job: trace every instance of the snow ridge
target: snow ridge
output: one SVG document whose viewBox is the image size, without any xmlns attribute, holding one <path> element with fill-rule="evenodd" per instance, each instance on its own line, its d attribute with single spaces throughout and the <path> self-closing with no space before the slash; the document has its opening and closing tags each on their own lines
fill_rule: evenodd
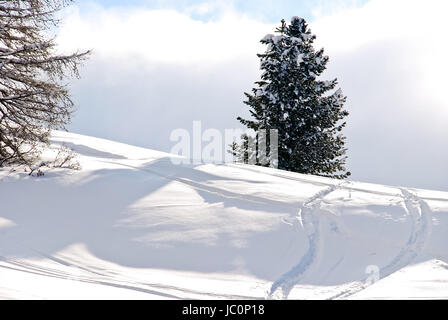
<svg viewBox="0 0 448 320">
<path fill-rule="evenodd" d="M 303 299 L 448 298 L 447 275 L 448 193 L 337 180 L 241 164 L 174 164 L 171 155 L 90 137 L 66 133 L 57 133 L 52 142 L 54 147 L 44 154 L 43 161 L 51 159 L 61 143 L 66 143 L 76 151 L 83 169 L 78 172 L 48 170 L 44 177 L 31 177 L 19 170 L 0 169 L 0 198 L 2 205 L 0 216 L 0 299 L 136 299 Z M 31 195 L 23 202 L 23 194 Z"/>
</svg>

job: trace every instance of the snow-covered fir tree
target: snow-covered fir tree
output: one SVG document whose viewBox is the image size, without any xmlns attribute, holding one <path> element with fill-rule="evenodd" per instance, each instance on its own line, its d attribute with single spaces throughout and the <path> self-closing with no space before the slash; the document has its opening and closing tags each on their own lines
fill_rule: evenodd
<svg viewBox="0 0 448 320">
<path fill-rule="evenodd" d="M 340 89 L 335 90 L 337 83 L 337 79 L 326 81 L 319 80 L 319 76 L 323 73 L 329 60 L 322 49 L 316 51 L 313 46 L 316 36 L 312 34 L 304 18 L 293 17 L 289 26 L 283 19 L 280 27 L 276 29 L 277 35 L 268 34 L 260 42 L 268 46 L 266 52 L 258 55 L 261 61 L 262 74 L 251 94 L 245 93 L 247 99 L 245 103 L 250 106 L 253 119 L 243 119 L 238 116 L 238 120 L 249 128 L 256 131 L 278 129 L 278 167 L 285 170 L 309 174 L 328 176 L 336 178 L 347 178 L 350 174 L 345 167 L 346 156 L 345 139 L 341 132 L 346 123 L 342 120 L 349 114 L 343 108 L 346 98 Z"/>
</svg>

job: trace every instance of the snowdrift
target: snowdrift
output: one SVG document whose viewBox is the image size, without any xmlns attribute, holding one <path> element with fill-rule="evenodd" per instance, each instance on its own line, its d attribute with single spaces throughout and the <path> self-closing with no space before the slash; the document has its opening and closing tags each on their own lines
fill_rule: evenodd
<svg viewBox="0 0 448 320">
<path fill-rule="evenodd" d="M 0 170 L 0 298 L 8 299 L 329 299 L 448 298 L 448 193 L 335 180 L 246 165 L 232 164 L 174 165 L 171 160 L 173 155 L 76 134 L 55 132 L 51 142 L 55 149 L 62 144 L 74 149 L 82 166 L 82 171 L 50 170 L 42 177 L 30 177 L 24 172 L 11 172 L 5 168 Z"/>
</svg>

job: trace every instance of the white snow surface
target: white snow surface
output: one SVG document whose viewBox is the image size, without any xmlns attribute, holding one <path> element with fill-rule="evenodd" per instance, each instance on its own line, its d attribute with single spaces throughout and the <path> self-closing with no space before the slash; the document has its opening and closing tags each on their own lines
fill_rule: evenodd
<svg viewBox="0 0 448 320">
<path fill-rule="evenodd" d="M 42 177 L 31 177 L 25 172 L 0 169 L 0 299 L 341 299 L 448 299 L 448 193 L 336 180 L 247 165 L 233 164 L 174 165 L 171 160 L 173 155 L 81 135 L 55 131 L 52 138 L 53 149 L 64 143 L 78 152 L 82 170 L 51 169 Z M 372 270 L 379 270 L 378 276 L 372 281 Z M 50 150 L 45 156 L 49 157 L 56 152 Z"/>
</svg>

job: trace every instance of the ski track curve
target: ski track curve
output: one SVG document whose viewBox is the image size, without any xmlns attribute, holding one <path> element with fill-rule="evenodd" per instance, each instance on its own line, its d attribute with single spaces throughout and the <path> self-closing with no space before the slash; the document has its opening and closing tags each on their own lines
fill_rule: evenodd
<svg viewBox="0 0 448 320">
<path fill-rule="evenodd" d="M 432 221 L 432 212 L 429 206 L 424 200 L 408 190 L 404 188 L 400 188 L 402 194 L 403 204 L 407 214 L 411 219 L 412 222 L 411 233 L 406 243 L 399 252 L 387 265 L 380 269 L 380 279 L 383 279 L 413 262 L 423 251 L 426 243 L 431 233 Z M 329 300 L 336 299 L 346 299 L 374 284 L 367 284 L 366 279 L 364 281 L 356 282 L 350 285 L 335 295 L 329 298 Z"/>
<path fill-rule="evenodd" d="M 302 257 L 298 264 L 296 265 L 273 283 L 270 291 L 267 297 L 269 299 L 275 298 L 279 296 L 284 299 L 287 299 L 292 289 L 304 276 L 310 272 L 317 263 L 321 254 L 322 241 L 321 232 L 321 221 L 320 214 L 318 211 L 322 202 L 327 195 L 333 192 L 341 186 L 339 185 L 333 185 L 317 193 L 302 205 L 298 213 L 298 218 L 306 233 L 308 238 L 308 250 Z"/>
<path fill-rule="evenodd" d="M 321 215 L 319 211 L 321 204 L 326 196 L 340 188 L 345 182 L 338 185 L 332 185 L 320 182 L 315 182 L 304 179 L 277 174 L 268 173 L 253 169 L 230 165 L 228 166 L 287 179 L 310 183 L 327 187 L 313 196 L 299 207 L 298 218 L 308 237 L 309 247 L 297 265 L 292 268 L 273 283 L 266 297 L 271 299 L 281 294 L 283 299 L 287 299 L 293 287 L 299 283 L 318 263 L 319 258 L 322 254 Z M 431 232 L 432 220 L 432 212 L 428 204 L 420 197 L 404 188 L 400 188 L 401 194 L 406 212 L 412 221 L 411 233 L 406 243 L 399 252 L 387 265 L 380 269 L 380 280 L 388 276 L 413 262 L 422 252 Z M 182 294 L 195 294 L 227 299 L 260 299 L 255 297 L 209 293 L 158 284 L 139 283 L 128 279 L 123 279 L 116 281 L 109 279 L 103 274 L 97 274 L 100 279 L 93 279 L 89 277 L 80 277 L 76 280 L 83 282 L 112 286 L 154 294 L 174 299 L 184 299 L 183 297 L 170 294 L 153 289 L 165 289 L 176 291 Z M 73 279 L 70 275 L 58 273 L 54 270 L 37 270 L 36 266 L 21 265 L 16 261 L 12 261 L 4 257 L 0 257 L 0 262 L 9 263 L 10 267 L 4 266 L 0 267 L 9 268 L 19 267 L 28 269 L 27 272 L 64 279 Z M 338 292 L 327 299 L 346 299 L 370 286 L 364 279 L 345 286 Z M 195 188 L 202 188 L 201 184 L 186 179 L 165 175 L 158 172 L 114 161 L 103 161 L 124 166 L 157 175 L 169 180 L 176 181 L 189 185 Z M 217 193 L 224 197 L 237 198 L 232 194 L 222 194 L 222 190 L 215 190 L 211 193 Z M 90 270 L 76 266 L 82 270 L 94 273 Z M 388 193 L 384 195 L 393 195 Z"/>
<path fill-rule="evenodd" d="M 401 249 L 399 253 L 388 265 L 381 269 L 381 274 L 386 277 L 401 268 L 411 263 L 422 251 L 429 236 L 432 222 L 432 214 L 430 209 L 426 202 L 421 199 L 416 195 L 407 190 L 408 189 L 401 188 L 404 203 L 406 211 L 412 220 L 412 225 L 411 234 L 405 246 Z"/>
</svg>

